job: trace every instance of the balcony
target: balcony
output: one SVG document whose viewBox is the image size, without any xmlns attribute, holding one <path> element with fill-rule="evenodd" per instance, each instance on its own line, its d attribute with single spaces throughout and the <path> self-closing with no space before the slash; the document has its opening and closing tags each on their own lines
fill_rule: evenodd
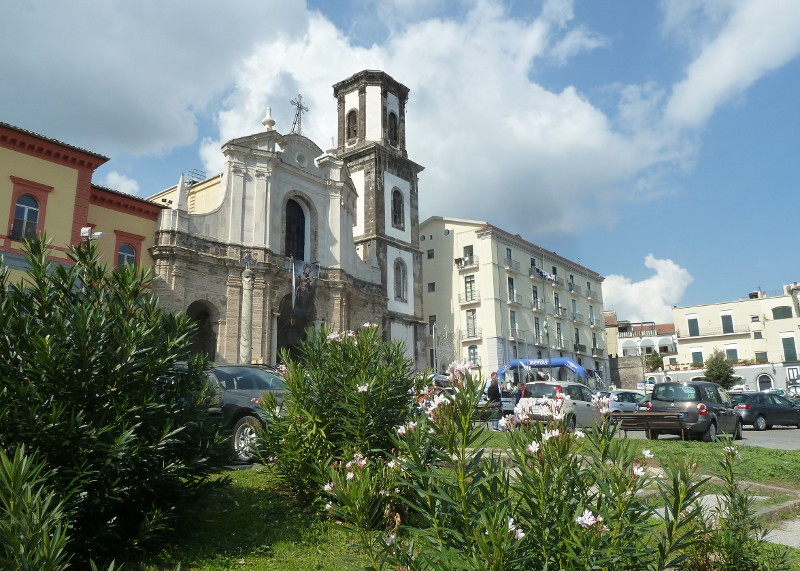
<svg viewBox="0 0 800 571">
<path fill-rule="evenodd" d="M 472 255 L 454 259 L 454 264 L 459 271 L 471 269 L 476 269 L 478 265 L 479 260 L 477 255 Z"/>
<path fill-rule="evenodd" d="M 595 290 L 587 290 L 587 298 L 592 301 L 601 302 L 602 300 L 602 296 L 600 292 Z"/>
<path fill-rule="evenodd" d="M 545 336 L 540 332 L 534 332 L 532 337 L 534 338 L 532 340 L 534 344 L 542 346 L 546 346 L 547 344 L 547 340 Z"/>
<path fill-rule="evenodd" d="M 520 263 L 510 258 L 506 258 L 503 263 L 506 270 L 511 271 L 515 271 L 520 272 Z"/>
<path fill-rule="evenodd" d="M 463 305 L 470 304 L 475 304 L 480 303 L 480 295 L 478 290 L 471 290 L 466 292 L 459 294 L 459 303 Z"/>
<path fill-rule="evenodd" d="M 573 351 L 576 353 L 587 353 L 586 349 L 587 349 L 586 345 L 584 344 L 575 343 L 573 346 Z"/>
<path fill-rule="evenodd" d="M 572 319 L 574 322 L 583 324 L 584 322 L 584 318 L 582 314 L 578 313 L 572 313 Z"/>
<path fill-rule="evenodd" d="M 574 294 L 579 295 L 581 294 L 581 287 L 576 284 L 572 282 L 568 282 L 567 287 L 569 291 L 570 292 Z"/>
<path fill-rule="evenodd" d="M 567 345 L 566 339 L 562 336 L 557 336 L 556 335 L 554 348 L 557 349 L 564 350 L 568 350 Z"/>
<path fill-rule="evenodd" d="M 566 307 L 555 307 L 554 310 L 553 315 L 557 317 L 562 317 L 560 318 L 568 317 L 568 313 L 569 313 Z"/>
<path fill-rule="evenodd" d="M 470 341 L 480 339 L 482 338 L 482 332 L 481 328 L 475 327 L 468 327 L 465 329 L 459 330 L 459 334 L 462 342 L 465 341 Z"/>
<path fill-rule="evenodd" d="M 589 321 L 589 325 L 592 327 L 603 327 L 604 323 L 603 319 L 596 317 L 590 317 Z"/>
<path fill-rule="evenodd" d="M 526 338 L 526 331 L 513 327 L 510 330 L 509 339 L 514 340 L 525 342 Z"/>
<path fill-rule="evenodd" d="M 531 306 L 533 311 L 539 311 L 544 312 L 546 309 L 546 304 L 544 300 L 540 298 L 532 298 L 531 302 Z"/>
<path fill-rule="evenodd" d="M 592 356 L 597 357 L 603 357 L 604 355 L 604 349 L 596 347 L 593 347 L 591 352 Z"/>
<path fill-rule="evenodd" d="M 521 296 L 516 292 L 512 290 L 507 292 L 508 293 L 507 302 L 508 304 L 512 304 L 521 305 L 522 301 Z"/>
<path fill-rule="evenodd" d="M 726 336 L 749 335 L 750 331 L 748 326 L 739 326 L 726 330 L 721 327 L 701 327 L 697 335 L 693 335 L 687 330 L 676 329 L 676 334 L 677 338 L 692 338 Z"/>
<path fill-rule="evenodd" d="M 553 284 L 563 288 L 565 287 L 565 283 L 563 278 L 554 275 L 552 281 L 555 283 Z"/>
</svg>

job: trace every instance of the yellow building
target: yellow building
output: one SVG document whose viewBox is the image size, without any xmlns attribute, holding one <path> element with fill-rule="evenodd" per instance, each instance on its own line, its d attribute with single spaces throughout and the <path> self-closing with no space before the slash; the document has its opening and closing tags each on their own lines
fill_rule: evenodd
<svg viewBox="0 0 800 571">
<path fill-rule="evenodd" d="M 22 249 L 24 239 L 45 235 L 52 245 L 51 260 L 68 264 L 67 250 L 79 242 L 88 231 L 96 240 L 103 262 L 111 266 L 121 263 L 135 263 L 151 267 L 152 261 L 148 250 L 154 243 L 156 221 L 161 207 L 143 199 L 93 184 L 92 179 L 95 170 L 108 161 L 107 157 L 0 121 L 0 215 L 7 213 L 6 231 L 0 239 L 0 253 L 12 273 L 11 280 L 18 280 L 25 268 Z"/>
</svg>

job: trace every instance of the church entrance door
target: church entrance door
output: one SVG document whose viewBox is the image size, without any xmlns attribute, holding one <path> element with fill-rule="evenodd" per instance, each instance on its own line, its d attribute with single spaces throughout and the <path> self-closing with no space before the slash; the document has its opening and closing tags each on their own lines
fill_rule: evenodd
<svg viewBox="0 0 800 571">
<path fill-rule="evenodd" d="M 217 338 L 214 329 L 215 318 L 217 311 L 212 305 L 205 301 L 195 301 L 189 305 L 186 311 L 187 316 L 195 322 L 197 326 L 197 331 L 192 341 L 191 350 L 191 354 L 203 354 L 213 361 L 216 355 Z"/>
<path fill-rule="evenodd" d="M 292 306 L 292 298 L 291 294 L 287 294 L 281 301 L 277 326 L 277 352 L 279 360 L 282 349 L 287 349 L 290 355 L 293 359 L 299 357 L 298 344 L 306 339 L 306 328 L 311 322 L 310 316 L 298 316 L 294 314 Z"/>
</svg>

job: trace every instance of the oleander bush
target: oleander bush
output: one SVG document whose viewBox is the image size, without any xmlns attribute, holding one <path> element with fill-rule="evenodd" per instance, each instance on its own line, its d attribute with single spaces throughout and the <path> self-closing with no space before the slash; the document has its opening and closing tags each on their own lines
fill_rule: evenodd
<svg viewBox="0 0 800 571">
<path fill-rule="evenodd" d="M 319 490 L 326 477 L 326 465 L 348 457 L 355 451 L 369 451 L 374 455 L 386 455 L 393 444 L 394 427 L 404 422 L 411 409 L 409 405 L 416 377 L 412 361 L 406 356 L 404 344 L 400 342 L 384 342 L 376 325 L 366 323 L 356 331 L 334 332 L 324 327 L 317 330 L 309 329 L 307 338 L 299 347 L 299 358 L 293 359 L 284 352 L 286 393 L 280 410 L 276 405 L 274 398 L 267 395 L 263 405 L 267 418 L 266 427 L 259 440 L 259 453 L 272 465 L 283 482 L 302 500 L 311 501 L 319 498 Z"/>
<path fill-rule="evenodd" d="M 708 523 L 701 502 L 708 478 L 700 475 L 697 466 L 686 460 L 664 462 L 657 473 L 650 450 L 638 454 L 635 442 L 615 437 L 616 427 L 608 417 L 591 431 L 568 431 L 558 402 L 549 402 L 550 422 L 503 422 L 511 431 L 506 454 L 485 453 L 486 432 L 472 420 L 483 386 L 463 371 L 456 374 L 454 391 L 440 393 L 423 402 L 418 416 L 397 427 L 393 445 L 395 453 L 388 459 L 357 449 L 349 460 L 331 464 L 322 492 L 328 500 L 326 507 L 332 517 L 353 533 L 369 569 L 413 570 L 612 569 L 638 570 L 697 569 L 698 555 L 706 550 L 711 565 L 703 569 L 782 570 L 786 558 L 764 542 L 751 523 L 737 519 L 751 516 L 743 499 L 747 496 L 733 482 L 727 488 L 712 541 L 707 533 Z M 760 556 L 757 567 L 727 567 L 741 555 L 744 547 Z M 724 461 L 730 462 L 732 452 L 723 452 Z M 738 527 L 723 523 L 739 521 Z"/>
<path fill-rule="evenodd" d="M 50 505 L 59 507 L 70 533 L 66 549 L 75 568 L 88 568 L 91 558 L 102 563 L 161 543 L 174 528 L 182 509 L 209 486 L 208 476 L 224 461 L 217 421 L 209 415 L 207 401 L 211 393 L 203 372 L 204 360 L 190 359 L 189 348 L 194 326 L 186 316 L 166 313 L 150 293 L 150 273 L 130 264 L 110 270 L 100 263 L 94 245 L 87 242 L 69 251 L 70 265 L 50 262 L 48 246 L 41 240 L 26 243 L 27 274 L 21 283 L 9 283 L 9 272 L 0 264 L 0 448 L 11 458 L 23 447 L 38 458 L 48 473 L 47 486 L 54 495 Z M 176 374 L 175 364 L 189 361 L 188 372 Z"/>
</svg>

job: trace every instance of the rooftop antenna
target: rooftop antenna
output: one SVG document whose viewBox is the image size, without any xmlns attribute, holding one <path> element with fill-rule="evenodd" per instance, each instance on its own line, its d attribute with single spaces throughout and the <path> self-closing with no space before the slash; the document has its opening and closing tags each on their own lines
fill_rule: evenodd
<svg viewBox="0 0 800 571">
<path fill-rule="evenodd" d="M 298 94 L 296 100 L 291 100 L 290 102 L 292 106 L 296 107 L 296 111 L 292 127 L 290 132 L 302 135 L 302 113 L 310 110 L 302 104 L 302 95 Z"/>
</svg>

